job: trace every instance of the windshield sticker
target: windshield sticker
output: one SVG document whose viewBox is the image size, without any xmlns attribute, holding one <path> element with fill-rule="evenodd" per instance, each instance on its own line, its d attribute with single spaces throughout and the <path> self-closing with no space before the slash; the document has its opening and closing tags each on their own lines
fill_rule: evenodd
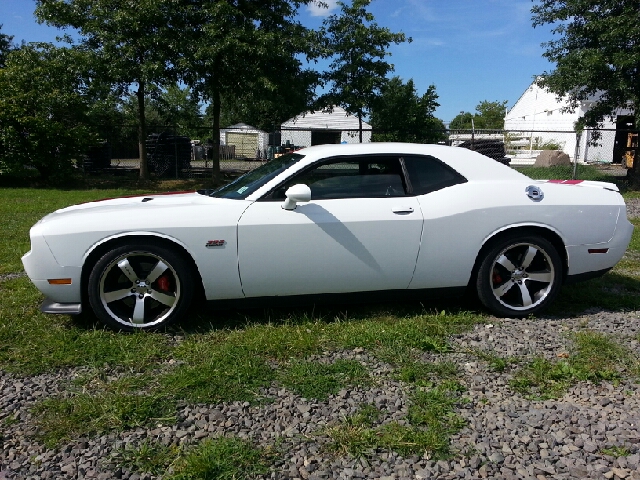
<svg viewBox="0 0 640 480">
<path fill-rule="evenodd" d="M 244 186 L 242 187 L 236 191 L 238 192 L 236 193 L 241 194 L 249 188 L 247 186 Z"/>
</svg>

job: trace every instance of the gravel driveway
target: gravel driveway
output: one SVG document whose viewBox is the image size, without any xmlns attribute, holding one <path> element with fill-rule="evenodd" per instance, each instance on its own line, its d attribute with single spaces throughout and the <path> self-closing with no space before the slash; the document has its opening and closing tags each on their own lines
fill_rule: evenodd
<svg viewBox="0 0 640 480">
<path fill-rule="evenodd" d="M 114 466 L 112 456 L 127 445 L 140 445 L 145 439 L 170 444 L 194 443 L 203 438 L 224 434 L 247 438 L 262 446 L 277 444 L 286 456 L 266 479 L 382 479 L 386 480 L 475 478 L 528 479 L 640 479 L 640 385 L 631 381 L 576 384 L 558 401 L 529 401 L 508 388 L 510 372 L 496 373 L 475 356 L 459 353 L 442 356 L 425 354 L 425 360 L 450 360 L 459 366 L 468 401 L 459 412 L 467 421 L 467 426 L 452 438 L 453 460 L 435 462 L 418 456 L 407 458 L 385 453 L 368 460 L 330 456 L 321 447 L 328 440 L 317 433 L 321 427 L 343 420 L 346 415 L 354 414 L 361 403 L 374 404 L 383 411 L 382 421 L 402 420 L 406 417 L 408 405 L 407 388 L 389 376 L 391 367 L 378 361 L 359 348 L 351 351 L 324 354 L 327 361 L 342 358 L 356 359 L 366 365 L 378 381 L 373 386 L 344 390 L 322 402 L 309 401 L 275 387 L 261 393 L 271 401 L 256 405 L 238 403 L 204 406 L 186 406 L 179 411 L 177 423 L 80 439 L 55 449 L 48 449 L 33 440 L 33 419 L 29 409 L 39 400 L 60 393 L 83 369 L 71 369 L 56 373 L 23 378 L 0 371 L 0 422 L 13 417 L 18 421 L 4 422 L 1 435 L 0 479 L 121 479 L 140 480 L 140 476 Z M 592 311 L 573 318 L 497 319 L 451 339 L 455 352 L 465 352 L 472 348 L 493 351 L 503 357 L 511 356 L 556 358 L 569 350 L 567 332 L 585 328 L 613 335 L 623 344 L 639 355 L 640 312 L 615 313 L 603 311 Z M 640 198 L 628 204 L 629 215 L 640 216 Z M 618 457 L 606 455 L 614 447 L 623 448 L 626 454 Z"/>
</svg>

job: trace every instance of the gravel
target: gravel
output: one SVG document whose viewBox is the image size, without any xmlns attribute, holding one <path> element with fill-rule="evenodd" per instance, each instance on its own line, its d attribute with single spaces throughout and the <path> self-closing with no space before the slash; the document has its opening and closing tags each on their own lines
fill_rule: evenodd
<svg viewBox="0 0 640 480">
<path fill-rule="evenodd" d="M 3 448 L 0 460 L 0 479 L 152 479 L 118 467 L 117 456 L 125 447 L 152 441 L 168 445 L 194 444 L 205 438 L 227 435 L 249 439 L 259 445 L 276 445 L 285 454 L 266 478 L 289 479 L 423 479 L 432 478 L 577 479 L 587 478 L 640 479 L 640 386 L 630 381 L 576 384 L 559 400 L 531 401 L 513 393 L 508 386 L 510 374 L 493 372 L 484 361 L 466 353 L 424 354 L 427 361 L 450 360 L 459 366 L 468 401 L 457 412 L 467 420 L 467 426 L 452 438 L 453 460 L 437 461 L 418 456 L 405 458 L 393 453 L 380 453 L 364 460 L 329 455 L 323 447 L 328 440 L 320 431 L 356 412 L 362 403 L 373 404 L 382 411 L 381 423 L 405 420 L 409 404 L 408 387 L 392 379 L 390 366 L 378 361 L 360 349 L 325 354 L 322 358 L 332 362 L 340 358 L 354 359 L 367 366 L 377 380 L 373 386 L 345 389 L 325 401 L 303 399 L 276 385 L 261 393 L 268 401 L 257 405 L 239 402 L 216 405 L 185 405 L 178 410 L 178 422 L 79 439 L 51 450 L 33 439 L 34 421 L 29 409 L 40 399 L 63 393 L 65 386 L 83 370 L 79 369 L 29 377 L 20 377 L 0 371 L 0 421 L 8 419 L 2 432 Z M 569 350 L 567 332 L 585 328 L 613 335 L 639 356 L 640 312 L 619 313 L 594 311 L 575 318 L 501 319 L 492 324 L 478 325 L 472 330 L 451 339 L 457 353 L 481 348 L 500 355 L 530 358 L 538 354 L 553 359 Z M 630 454 L 618 457 L 604 455 L 602 449 L 623 448 Z"/>
<path fill-rule="evenodd" d="M 426 455 L 404 458 L 394 453 L 381 452 L 366 459 L 332 456 L 323 448 L 328 440 L 320 431 L 354 413 L 362 403 L 373 404 L 382 411 L 381 423 L 405 420 L 409 405 L 409 387 L 392 379 L 390 366 L 380 362 L 361 349 L 325 353 L 321 359 L 332 362 L 340 358 L 354 359 L 365 365 L 377 380 L 373 386 L 345 389 L 325 401 L 306 400 L 276 385 L 260 393 L 267 401 L 256 404 L 238 402 L 215 405 L 187 405 L 179 408 L 177 422 L 77 439 L 53 449 L 47 448 L 34 438 L 35 428 L 31 408 L 42 399 L 62 394 L 72 380 L 83 373 L 83 369 L 69 369 L 51 374 L 23 377 L 0 371 L 0 416 L 2 447 L 0 458 L 0 479 L 109 479 L 150 480 L 156 477 L 131 472 L 119 466 L 117 460 L 123 449 L 150 441 L 171 445 L 195 444 L 203 439 L 225 435 L 248 439 L 261 446 L 274 445 L 284 454 L 265 478 L 314 480 L 325 479 L 380 479 L 384 480 L 486 478 L 517 479 L 640 479 L 640 385 L 629 380 L 596 384 L 580 382 L 558 400 L 533 401 L 516 394 L 508 387 L 511 372 L 498 373 L 491 370 L 486 362 L 464 352 L 480 349 L 505 357 L 514 356 L 529 358 L 541 355 L 552 360 L 566 353 L 570 347 L 567 332 L 585 328 L 613 335 L 639 356 L 640 312 L 613 312 L 594 310 L 572 318 L 493 319 L 451 339 L 455 354 L 424 354 L 427 361 L 450 360 L 459 366 L 468 401 L 457 411 L 468 424 L 451 439 L 453 459 L 434 461 Z M 629 216 L 640 216 L 640 198 L 627 202 Z M 606 455 L 612 447 L 624 448 L 628 454 L 620 457 Z"/>
</svg>

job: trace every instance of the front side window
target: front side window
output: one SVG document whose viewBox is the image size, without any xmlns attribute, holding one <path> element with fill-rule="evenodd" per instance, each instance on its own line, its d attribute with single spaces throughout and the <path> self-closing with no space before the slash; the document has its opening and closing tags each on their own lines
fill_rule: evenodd
<svg viewBox="0 0 640 480">
<path fill-rule="evenodd" d="M 340 199 L 345 198 L 371 198 L 406 195 L 407 192 L 399 156 L 367 156 L 358 158 L 350 157 L 322 161 L 303 171 L 276 188 L 273 192 L 265 197 L 265 200 L 280 200 L 285 198 L 285 193 L 288 188 L 297 184 L 305 184 L 310 187 L 312 200 Z"/>
<path fill-rule="evenodd" d="M 239 177 L 234 181 L 212 192 L 208 191 L 205 193 L 213 197 L 235 199 L 244 199 L 282 172 L 302 159 L 304 155 L 294 153 L 290 153 L 276 158 L 253 170 Z"/>
</svg>

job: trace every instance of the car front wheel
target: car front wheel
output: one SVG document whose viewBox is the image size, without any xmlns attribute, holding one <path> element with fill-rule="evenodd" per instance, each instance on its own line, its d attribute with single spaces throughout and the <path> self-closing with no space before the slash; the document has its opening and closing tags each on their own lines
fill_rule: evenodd
<svg viewBox="0 0 640 480">
<path fill-rule="evenodd" d="M 166 248 L 153 245 L 131 244 L 112 249 L 96 263 L 90 274 L 88 284 L 88 297 L 90 305 L 98 319 L 112 328 L 125 331 L 144 330 L 153 330 L 165 327 L 183 316 L 191 303 L 194 287 L 193 277 L 190 266 L 181 256 Z"/>
<path fill-rule="evenodd" d="M 544 238 L 534 235 L 529 236 L 512 236 L 496 243 L 486 252 L 479 269 L 476 284 L 478 296 L 487 309 L 498 316 L 507 317 L 523 317 L 540 311 L 551 303 L 560 289 L 562 276 L 562 263 L 556 248 Z"/>
</svg>

